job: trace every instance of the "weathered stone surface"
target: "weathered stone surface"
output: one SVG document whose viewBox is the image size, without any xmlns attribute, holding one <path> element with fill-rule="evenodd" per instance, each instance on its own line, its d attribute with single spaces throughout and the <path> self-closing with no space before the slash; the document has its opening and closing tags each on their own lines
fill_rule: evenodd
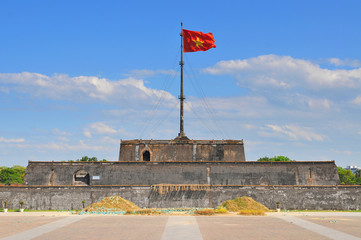
<svg viewBox="0 0 361 240">
<path fill-rule="evenodd" d="M 193 207 L 215 207 L 219 205 L 224 201 L 236 198 L 242 196 L 249 196 L 273 210 L 276 206 L 276 202 L 280 202 L 281 209 L 297 209 L 301 210 L 305 209 L 324 210 L 355 210 L 361 208 L 361 186 L 250 186 L 211 186 L 210 191 L 187 191 L 169 192 L 163 195 L 159 195 L 151 186 L 97 186 L 87 187 L 83 186 L 43 187 L 30 186 L 24 187 L 3 187 L 0 187 L 0 206 L 5 200 L 8 201 L 8 208 L 12 209 L 19 208 L 19 201 L 24 201 L 24 207 L 28 209 L 41 210 L 47 210 L 51 209 L 62 210 L 81 209 L 83 199 L 86 206 L 99 201 L 108 196 L 120 196 L 133 202 L 140 207 L 157 207 L 170 208 Z"/>
<path fill-rule="evenodd" d="M 245 161 L 245 157 L 243 140 L 187 140 L 183 141 L 171 140 L 123 140 L 121 142 L 119 156 L 119 161 L 154 161 L 158 162 L 171 161 L 183 162 L 187 161 L 194 162 L 210 161 L 243 162 Z M 146 152 L 150 153 L 150 158 L 147 160 Z"/>
<path fill-rule="evenodd" d="M 30 161 L 27 168 L 24 183 L 28 185 L 43 185 L 47 186 L 66 185 L 75 185 L 80 184 L 81 179 L 76 179 L 76 174 L 81 172 L 80 176 L 84 176 L 84 171 L 89 173 L 87 185 L 153 185 L 162 183 L 175 184 L 199 184 L 222 185 L 339 185 L 339 181 L 336 164 L 332 161 L 302 162 L 36 162 Z"/>
</svg>

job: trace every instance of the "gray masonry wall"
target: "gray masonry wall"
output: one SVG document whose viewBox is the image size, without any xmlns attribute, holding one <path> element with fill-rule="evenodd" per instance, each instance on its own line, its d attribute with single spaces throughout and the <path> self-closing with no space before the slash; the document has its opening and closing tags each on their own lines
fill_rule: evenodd
<svg viewBox="0 0 361 240">
<path fill-rule="evenodd" d="M 63 210 L 82 209 L 82 200 L 86 201 L 86 206 L 99 201 L 108 196 L 120 196 L 135 203 L 141 207 L 149 207 L 153 208 L 158 207 L 169 208 L 192 207 L 216 207 L 224 201 L 243 196 L 248 196 L 272 209 L 276 208 L 276 202 L 280 201 L 280 208 L 285 209 L 343 210 L 355 210 L 361 208 L 361 186 L 255 186 L 212 186 L 209 191 L 187 191 L 169 192 L 163 195 L 159 195 L 151 186 L 96 186 L 88 187 L 84 186 L 40 187 L 33 186 L 19 187 L 8 187 L 0 186 L 0 208 L 4 201 L 8 201 L 8 208 L 13 209 L 19 208 L 19 201 L 24 201 L 24 207 L 28 209 L 41 210 Z"/>
<path fill-rule="evenodd" d="M 98 185 L 152 185 L 164 183 L 171 184 L 190 184 L 233 185 L 335 185 L 339 184 L 339 179 L 336 166 L 333 161 L 301 162 L 34 162 L 30 161 L 27 168 L 24 183 L 28 185 L 41 185 L 46 186 L 69 185 L 76 185 L 75 178 L 75 174 L 80 171 L 84 172 L 89 174 L 89 185 L 93 186 Z"/>
</svg>

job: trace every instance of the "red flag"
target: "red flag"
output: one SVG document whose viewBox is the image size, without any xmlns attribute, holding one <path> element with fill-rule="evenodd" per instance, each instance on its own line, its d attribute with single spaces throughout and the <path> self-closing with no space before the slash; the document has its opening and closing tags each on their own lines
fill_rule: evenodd
<svg viewBox="0 0 361 240">
<path fill-rule="evenodd" d="M 212 33 L 205 33 L 207 34 L 200 32 L 187 30 L 183 29 L 183 36 L 184 48 L 183 46 L 184 52 L 206 51 L 212 48 L 216 48 L 215 44 L 215 41 Z"/>
</svg>

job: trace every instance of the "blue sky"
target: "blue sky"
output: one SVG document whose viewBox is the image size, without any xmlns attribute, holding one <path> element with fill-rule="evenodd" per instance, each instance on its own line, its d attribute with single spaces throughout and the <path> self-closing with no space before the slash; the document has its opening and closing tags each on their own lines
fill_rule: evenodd
<svg viewBox="0 0 361 240">
<path fill-rule="evenodd" d="M 142 1 L 13 1 L 0 1 L 0 166 L 26 165 L 28 160 L 60 161 L 90 156 L 117 161 L 120 139 L 171 139 L 177 136 L 179 129 L 178 113 L 180 40 L 179 34 L 181 20 L 185 29 L 214 33 L 217 48 L 208 51 L 185 54 L 185 94 L 187 98 L 185 110 L 185 132 L 191 139 L 244 139 L 247 160 L 255 160 L 264 156 L 284 155 L 296 160 L 335 160 L 338 166 L 361 165 L 361 62 L 360 1 Z"/>
</svg>

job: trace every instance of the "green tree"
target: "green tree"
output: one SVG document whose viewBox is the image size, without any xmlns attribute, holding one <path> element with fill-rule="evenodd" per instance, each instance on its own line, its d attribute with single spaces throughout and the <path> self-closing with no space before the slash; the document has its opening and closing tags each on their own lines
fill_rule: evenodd
<svg viewBox="0 0 361 240">
<path fill-rule="evenodd" d="M 260 158 L 256 161 L 263 162 L 270 162 L 271 160 L 272 159 L 266 156 L 261 158 Z"/>
<path fill-rule="evenodd" d="M 356 182 L 356 183 L 361 185 L 361 169 L 357 169 L 359 170 L 356 170 L 355 174 Z"/>
<path fill-rule="evenodd" d="M 361 178 L 361 169 L 359 169 L 355 171 L 355 177 L 357 178 Z"/>
<path fill-rule="evenodd" d="M 89 161 L 89 157 L 87 156 L 83 156 L 82 158 L 77 160 L 77 161 L 88 162 Z"/>
<path fill-rule="evenodd" d="M 26 169 L 27 168 L 19 165 L 15 165 L 12 167 L 11 168 L 19 172 L 20 173 L 22 178 L 25 176 Z"/>
<path fill-rule="evenodd" d="M 342 168 L 343 167 L 337 167 L 338 172 L 340 180 L 340 183 L 343 184 L 348 185 L 352 185 L 357 184 L 357 179 L 355 175 L 353 174 L 351 170 L 347 170 Z"/>
<path fill-rule="evenodd" d="M 90 157 L 87 156 L 83 156 L 79 161 L 79 159 L 76 161 L 89 162 L 95 162 L 99 160 L 95 157 L 88 158 Z"/>
<path fill-rule="evenodd" d="M 72 160 L 68 160 L 68 162 L 95 162 L 99 161 L 97 158 L 98 157 L 92 157 L 84 156 L 80 159 L 75 160 L 77 161 Z M 105 159 L 104 159 L 100 160 L 100 161 L 105 162 L 108 160 Z"/>
<path fill-rule="evenodd" d="M 288 157 L 284 156 L 276 156 L 272 158 L 272 161 L 279 162 L 287 162 L 291 161 Z"/>
<path fill-rule="evenodd" d="M 291 161 L 288 157 L 284 156 L 276 156 L 272 158 L 270 158 L 266 156 L 267 157 L 263 157 L 257 160 L 257 161 L 264 162 L 287 162 Z"/>
<path fill-rule="evenodd" d="M 24 176 L 22 172 L 16 169 L 10 168 L 3 168 L 0 172 L 0 182 L 7 185 L 14 184 L 19 184 L 23 183 L 23 178 Z"/>
</svg>

